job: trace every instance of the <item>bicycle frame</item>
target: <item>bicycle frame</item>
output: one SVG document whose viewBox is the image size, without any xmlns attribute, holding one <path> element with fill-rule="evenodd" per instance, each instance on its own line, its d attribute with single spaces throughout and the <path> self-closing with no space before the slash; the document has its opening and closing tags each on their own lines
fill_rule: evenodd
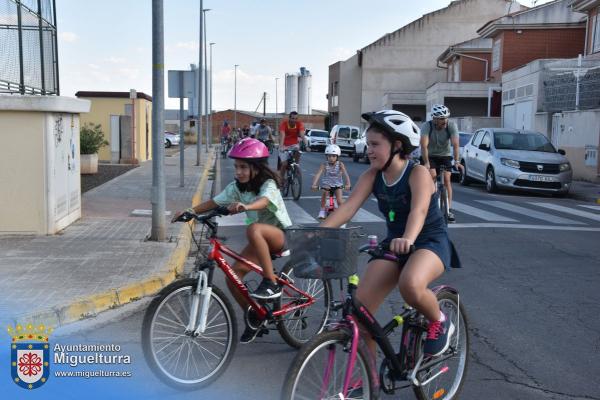
<svg viewBox="0 0 600 400">
<path fill-rule="evenodd" d="M 210 238 L 211 244 L 208 257 L 209 262 L 208 267 L 210 268 L 208 278 L 208 286 L 212 284 L 214 264 L 225 274 L 227 279 L 234 284 L 238 292 L 242 295 L 257 314 L 260 319 L 271 318 L 276 318 L 299 309 L 311 306 L 315 301 L 314 297 L 294 286 L 292 280 L 291 282 L 278 276 L 277 280 L 285 294 L 289 290 L 299 293 L 306 301 L 301 304 L 293 305 L 290 303 L 283 305 L 279 310 L 273 311 L 269 310 L 265 305 L 258 302 L 249 295 L 249 291 L 230 265 L 223 256 L 223 254 L 236 260 L 242 263 L 253 271 L 262 275 L 262 268 L 238 254 L 214 238 Z"/>
</svg>

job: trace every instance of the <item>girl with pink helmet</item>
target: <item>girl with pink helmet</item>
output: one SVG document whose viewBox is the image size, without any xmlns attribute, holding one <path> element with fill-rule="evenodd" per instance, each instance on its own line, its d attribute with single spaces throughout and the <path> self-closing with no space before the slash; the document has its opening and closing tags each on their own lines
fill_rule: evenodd
<svg viewBox="0 0 600 400">
<path fill-rule="evenodd" d="M 248 243 L 241 253 L 243 257 L 263 268 L 263 280 L 252 296 L 259 299 L 272 299 L 281 296 L 281 288 L 276 282 L 276 276 L 273 271 L 271 255 L 284 249 L 285 242 L 284 229 L 292 225 L 279 189 L 279 175 L 268 167 L 269 152 L 266 146 L 258 140 L 250 138 L 245 138 L 236 143 L 229 153 L 229 157 L 234 159 L 235 175 L 235 180 L 227 185 L 223 191 L 210 200 L 195 206 L 187 211 L 198 214 L 207 212 L 219 206 L 226 206 L 231 214 L 245 212 L 247 228 L 246 233 Z M 241 338 L 241 342 L 247 343 L 253 340 L 258 332 L 247 326 Z M 243 265 L 237 263 L 232 267 L 241 279 L 249 272 Z M 244 309 L 248 306 L 242 297 L 236 297 L 237 291 L 231 290 L 236 300 Z M 177 213 L 174 220 L 181 214 Z"/>
</svg>

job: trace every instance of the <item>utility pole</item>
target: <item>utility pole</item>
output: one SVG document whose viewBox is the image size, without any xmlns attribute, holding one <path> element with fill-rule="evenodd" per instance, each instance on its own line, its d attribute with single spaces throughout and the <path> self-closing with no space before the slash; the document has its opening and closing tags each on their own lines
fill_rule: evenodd
<svg viewBox="0 0 600 400">
<path fill-rule="evenodd" d="M 197 131 L 196 162 L 196 166 L 200 165 L 201 142 L 202 130 L 202 78 L 203 56 L 202 52 L 203 34 L 203 0 L 200 0 L 199 32 L 199 54 L 198 77 L 197 106 L 198 116 Z"/>
<path fill-rule="evenodd" d="M 266 94 L 268 93 L 264 92 L 263 95 L 263 116 L 266 116 Z"/>
<path fill-rule="evenodd" d="M 152 187 L 151 195 L 152 213 L 152 224 L 150 240 L 159 241 L 164 241 L 166 234 L 165 209 L 165 179 L 163 166 L 164 164 L 164 144 L 162 140 L 164 133 L 164 31 L 163 0 L 152 0 L 152 99 L 153 103 L 152 110 Z"/>
<path fill-rule="evenodd" d="M 237 107 L 236 103 L 237 99 L 237 70 L 238 64 L 235 64 L 234 67 L 234 126 L 236 130 L 237 128 Z"/>
<path fill-rule="evenodd" d="M 213 115 L 212 117 L 213 110 L 212 106 L 213 88 L 213 53 L 212 55 L 213 46 L 216 42 L 211 42 L 210 44 L 209 42 L 210 48 L 210 76 L 209 80 L 210 84 L 209 107 L 210 114 L 209 115 L 209 122 L 211 138 L 212 138 L 213 132 Z"/>
<path fill-rule="evenodd" d="M 204 91 L 205 95 L 204 99 L 205 107 L 206 138 L 205 147 L 205 152 L 208 153 L 210 143 L 209 136 L 209 125 L 208 121 L 209 113 L 208 90 L 208 68 L 204 68 L 204 81 L 205 85 L 204 86 L 205 90 Z M 204 22 L 203 26 L 204 32 L 204 41 L 203 45 L 204 51 L 204 59 L 208 64 L 207 50 L 206 19 L 206 12 L 211 10 L 209 9 L 203 9 Z"/>
<path fill-rule="evenodd" d="M 275 125 L 274 130 L 278 136 L 279 134 L 278 129 L 279 131 L 278 114 L 278 85 L 277 85 L 279 78 L 276 77 L 275 80 Z"/>
</svg>

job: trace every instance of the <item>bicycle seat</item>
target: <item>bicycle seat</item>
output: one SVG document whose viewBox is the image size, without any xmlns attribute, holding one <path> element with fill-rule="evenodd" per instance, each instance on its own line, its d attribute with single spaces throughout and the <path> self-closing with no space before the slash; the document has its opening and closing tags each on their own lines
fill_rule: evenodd
<svg viewBox="0 0 600 400">
<path fill-rule="evenodd" d="M 271 256 L 272 260 L 276 260 L 276 259 L 289 256 L 291 253 L 292 252 L 288 249 L 284 249 L 278 252 L 272 253 L 271 252 Z"/>
</svg>

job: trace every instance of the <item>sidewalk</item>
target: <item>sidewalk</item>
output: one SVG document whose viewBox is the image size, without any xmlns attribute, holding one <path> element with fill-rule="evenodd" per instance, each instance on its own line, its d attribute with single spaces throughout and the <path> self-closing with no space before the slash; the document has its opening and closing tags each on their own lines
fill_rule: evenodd
<svg viewBox="0 0 600 400">
<path fill-rule="evenodd" d="M 190 246 L 190 228 L 185 224 L 167 224 L 167 242 L 145 241 L 151 230 L 151 216 L 132 216 L 133 210 L 151 210 L 150 196 L 152 184 L 152 162 L 150 161 L 82 195 L 82 218 L 55 236 L 0 236 L 0 294 L 0 325 L 5 327 L 9 324 L 22 323 L 44 324 L 55 328 L 153 294 L 172 281 L 182 271 Z M 197 148 L 189 147 L 185 152 L 185 188 L 179 188 L 179 154 L 165 158 L 166 210 L 172 212 L 190 207 L 193 200 L 197 201 L 210 195 L 209 171 L 214 167 L 214 151 L 206 152 L 202 149 L 200 166 L 195 166 Z"/>
<path fill-rule="evenodd" d="M 584 201 L 592 202 L 596 204 L 600 205 L 600 184 L 598 184 L 582 181 L 573 181 L 571 187 L 569 196 L 576 199 Z"/>
</svg>

